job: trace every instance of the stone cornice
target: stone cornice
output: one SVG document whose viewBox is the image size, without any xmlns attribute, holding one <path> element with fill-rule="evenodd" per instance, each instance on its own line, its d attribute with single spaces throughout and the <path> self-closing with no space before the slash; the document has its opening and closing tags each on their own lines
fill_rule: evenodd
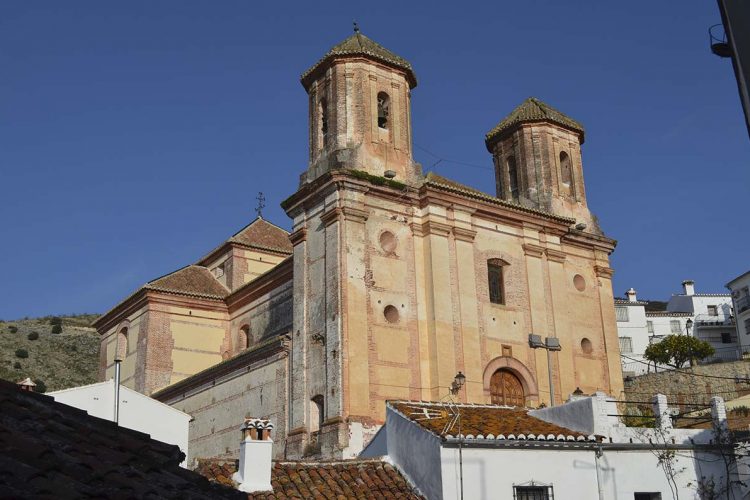
<svg viewBox="0 0 750 500">
<path fill-rule="evenodd" d="M 461 241 L 469 242 L 473 242 L 477 233 L 478 232 L 473 230 L 457 227 L 453 227 L 452 230 L 454 236 L 456 240 Z"/>
<path fill-rule="evenodd" d="M 550 248 L 547 248 L 545 251 L 549 261 L 557 262 L 561 263 L 565 261 L 567 257 L 566 253 L 562 251 Z"/>
<path fill-rule="evenodd" d="M 320 216 L 321 220 L 325 227 L 326 227 L 338 221 L 343 214 L 342 208 L 338 207 L 332 207 L 325 212 Z"/>
<path fill-rule="evenodd" d="M 348 221 L 351 221 L 363 223 L 368 219 L 368 213 L 363 210 L 351 207 L 344 206 L 340 209 L 344 219 Z"/>
<path fill-rule="evenodd" d="M 525 255 L 534 257 L 541 258 L 545 252 L 545 248 L 539 245 L 528 243 L 524 243 L 522 246 Z"/>
<path fill-rule="evenodd" d="M 612 268 L 606 266 L 596 265 L 595 264 L 594 269 L 595 273 L 597 277 L 609 278 L 610 279 L 613 277 L 614 271 Z"/>
<path fill-rule="evenodd" d="M 422 228 L 423 234 L 427 235 L 431 235 L 448 236 L 452 229 L 450 225 L 443 223 L 435 221 L 430 221 L 428 220 L 422 224 Z"/>
<path fill-rule="evenodd" d="M 307 230 L 305 227 L 301 227 L 301 228 L 297 230 L 290 234 L 290 240 L 293 246 L 295 246 L 300 243 L 306 241 L 307 237 Z"/>
</svg>

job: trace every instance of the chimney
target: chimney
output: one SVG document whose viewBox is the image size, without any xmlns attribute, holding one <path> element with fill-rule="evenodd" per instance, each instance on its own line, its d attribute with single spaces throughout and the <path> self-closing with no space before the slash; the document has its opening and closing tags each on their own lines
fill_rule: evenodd
<svg viewBox="0 0 750 500">
<path fill-rule="evenodd" d="M 726 407 L 724 400 L 720 397 L 716 396 L 711 398 L 711 409 L 712 421 L 715 432 L 719 433 L 719 438 L 726 438 L 726 434 L 728 431 L 728 427 Z"/>
<path fill-rule="evenodd" d="M 681 283 L 683 284 L 682 285 L 684 290 L 684 295 L 690 296 L 694 295 L 695 292 L 694 287 L 694 281 L 692 280 L 686 280 Z"/>
<path fill-rule="evenodd" d="M 35 384 L 28 376 L 27 378 L 21 381 L 17 382 L 17 385 L 19 385 L 21 391 L 34 392 L 34 388 L 38 384 Z"/>
<path fill-rule="evenodd" d="M 668 402 L 666 396 L 662 394 L 656 394 L 652 399 L 652 406 L 654 415 L 656 418 L 656 427 L 666 431 L 672 429 L 672 421 L 668 406 Z"/>
<path fill-rule="evenodd" d="M 626 295 L 628 299 L 628 301 L 633 302 L 637 302 L 637 297 L 635 289 L 631 287 L 626 293 Z"/>
<path fill-rule="evenodd" d="M 274 425 L 268 420 L 253 418 L 247 418 L 241 427 L 242 437 L 240 448 L 240 455 L 238 471 L 231 478 L 239 484 L 239 490 L 248 493 L 267 491 L 272 491 L 271 480 L 272 458 L 272 450 L 273 442 L 270 435 Z"/>
</svg>

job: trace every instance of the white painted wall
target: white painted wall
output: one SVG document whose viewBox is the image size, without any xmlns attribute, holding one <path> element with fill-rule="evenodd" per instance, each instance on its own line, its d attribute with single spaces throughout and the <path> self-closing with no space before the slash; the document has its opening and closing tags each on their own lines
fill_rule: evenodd
<svg viewBox="0 0 750 500">
<path fill-rule="evenodd" d="M 155 440 L 179 446 L 181 451 L 188 455 L 188 433 L 191 416 L 185 413 L 121 385 L 120 393 L 119 426 L 149 434 Z M 57 401 L 86 411 L 93 416 L 108 420 L 114 420 L 114 380 L 47 393 Z M 186 461 L 180 465 L 185 466 Z"/>
<path fill-rule="evenodd" d="M 738 341 L 743 352 L 750 351 L 750 272 L 747 272 L 728 283 L 726 287 L 730 290 L 733 303 L 733 307 L 736 318 Z"/>
<path fill-rule="evenodd" d="M 441 462 L 441 442 L 440 438 L 418 426 L 418 425 L 402 416 L 391 408 L 387 406 L 386 421 L 386 433 L 388 457 L 393 464 L 397 466 L 410 483 L 416 487 L 427 498 L 431 500 L 439 500 L 443 498 L 441 474 L 442 467 Z M 476 498 L 467 495 L 467 499 Z"/>
<path fill-rule="evenodd" d="M 597 480 L 595 452 L 591 450 L 579 450 L 560 448 L 504 449 L 464 447 L 462 453 L 464 498 L 470 499 L 501 498 L 512 499 L 514 486 L 532 481 L 553 485 L 555 500 L 595 500 L 599 497 Z M 659 466 L 657 456 L 649 451 L 618 451 L 605 449 L 599 461 L 602 481 L 603 499 L 632 500 L 635 492 L 660 492 L 664 500 L 672 498 L 666 475 Z M 676 477 L 680 499 L 699 499 L 695 486 L 700 477 L 714 477 L 721 485 L 725 472 L 723 462 L 719 457 L 702 454 L 697 461 L 693 459 L 693 452 L 682 450 L 676 458 L 676 469 L 681 471 Z M 458 458 L 458 448 L 445 448 L 441 449 L 441 471 L 443 494 L 442 499 L 460 499 L 460 488 Z"/>
</svg>

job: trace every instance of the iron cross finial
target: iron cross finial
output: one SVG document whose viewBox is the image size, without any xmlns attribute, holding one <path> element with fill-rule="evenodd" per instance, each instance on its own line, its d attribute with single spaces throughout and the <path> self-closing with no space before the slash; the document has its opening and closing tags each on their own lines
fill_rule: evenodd
<svg viewBox="0 0 750 500">
<path fill-rule="evenodd" d="M 354 20 L 353 23 L 353 28 L 355 33 L 359 33 L 360 31 L 360 29 L 358 24 L 356 20 Z"/>
<path fill-rule="evenodd" d="M 262 219 L 262 211 L 265 206 L 265 198 L 262 192 L 259 192 L 257 197 L 255 198 L 258 202 L 257 206 L 255 210 L 258 218 Z"/>
</svg>

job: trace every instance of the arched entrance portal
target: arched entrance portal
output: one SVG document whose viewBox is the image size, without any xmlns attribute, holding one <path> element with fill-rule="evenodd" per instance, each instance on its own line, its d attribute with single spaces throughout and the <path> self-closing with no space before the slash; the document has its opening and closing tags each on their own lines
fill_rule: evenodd
<svg viewBox="0 0 750 500">
<path fill-rule="evenodd" d="M 525 406 L 525 398 L 523 386 L 518 377 L 509 370 L 505 369 L 498 369 L 492 375 L 490 381 L 491 404 L 514 406 Z"/>
</svg>

